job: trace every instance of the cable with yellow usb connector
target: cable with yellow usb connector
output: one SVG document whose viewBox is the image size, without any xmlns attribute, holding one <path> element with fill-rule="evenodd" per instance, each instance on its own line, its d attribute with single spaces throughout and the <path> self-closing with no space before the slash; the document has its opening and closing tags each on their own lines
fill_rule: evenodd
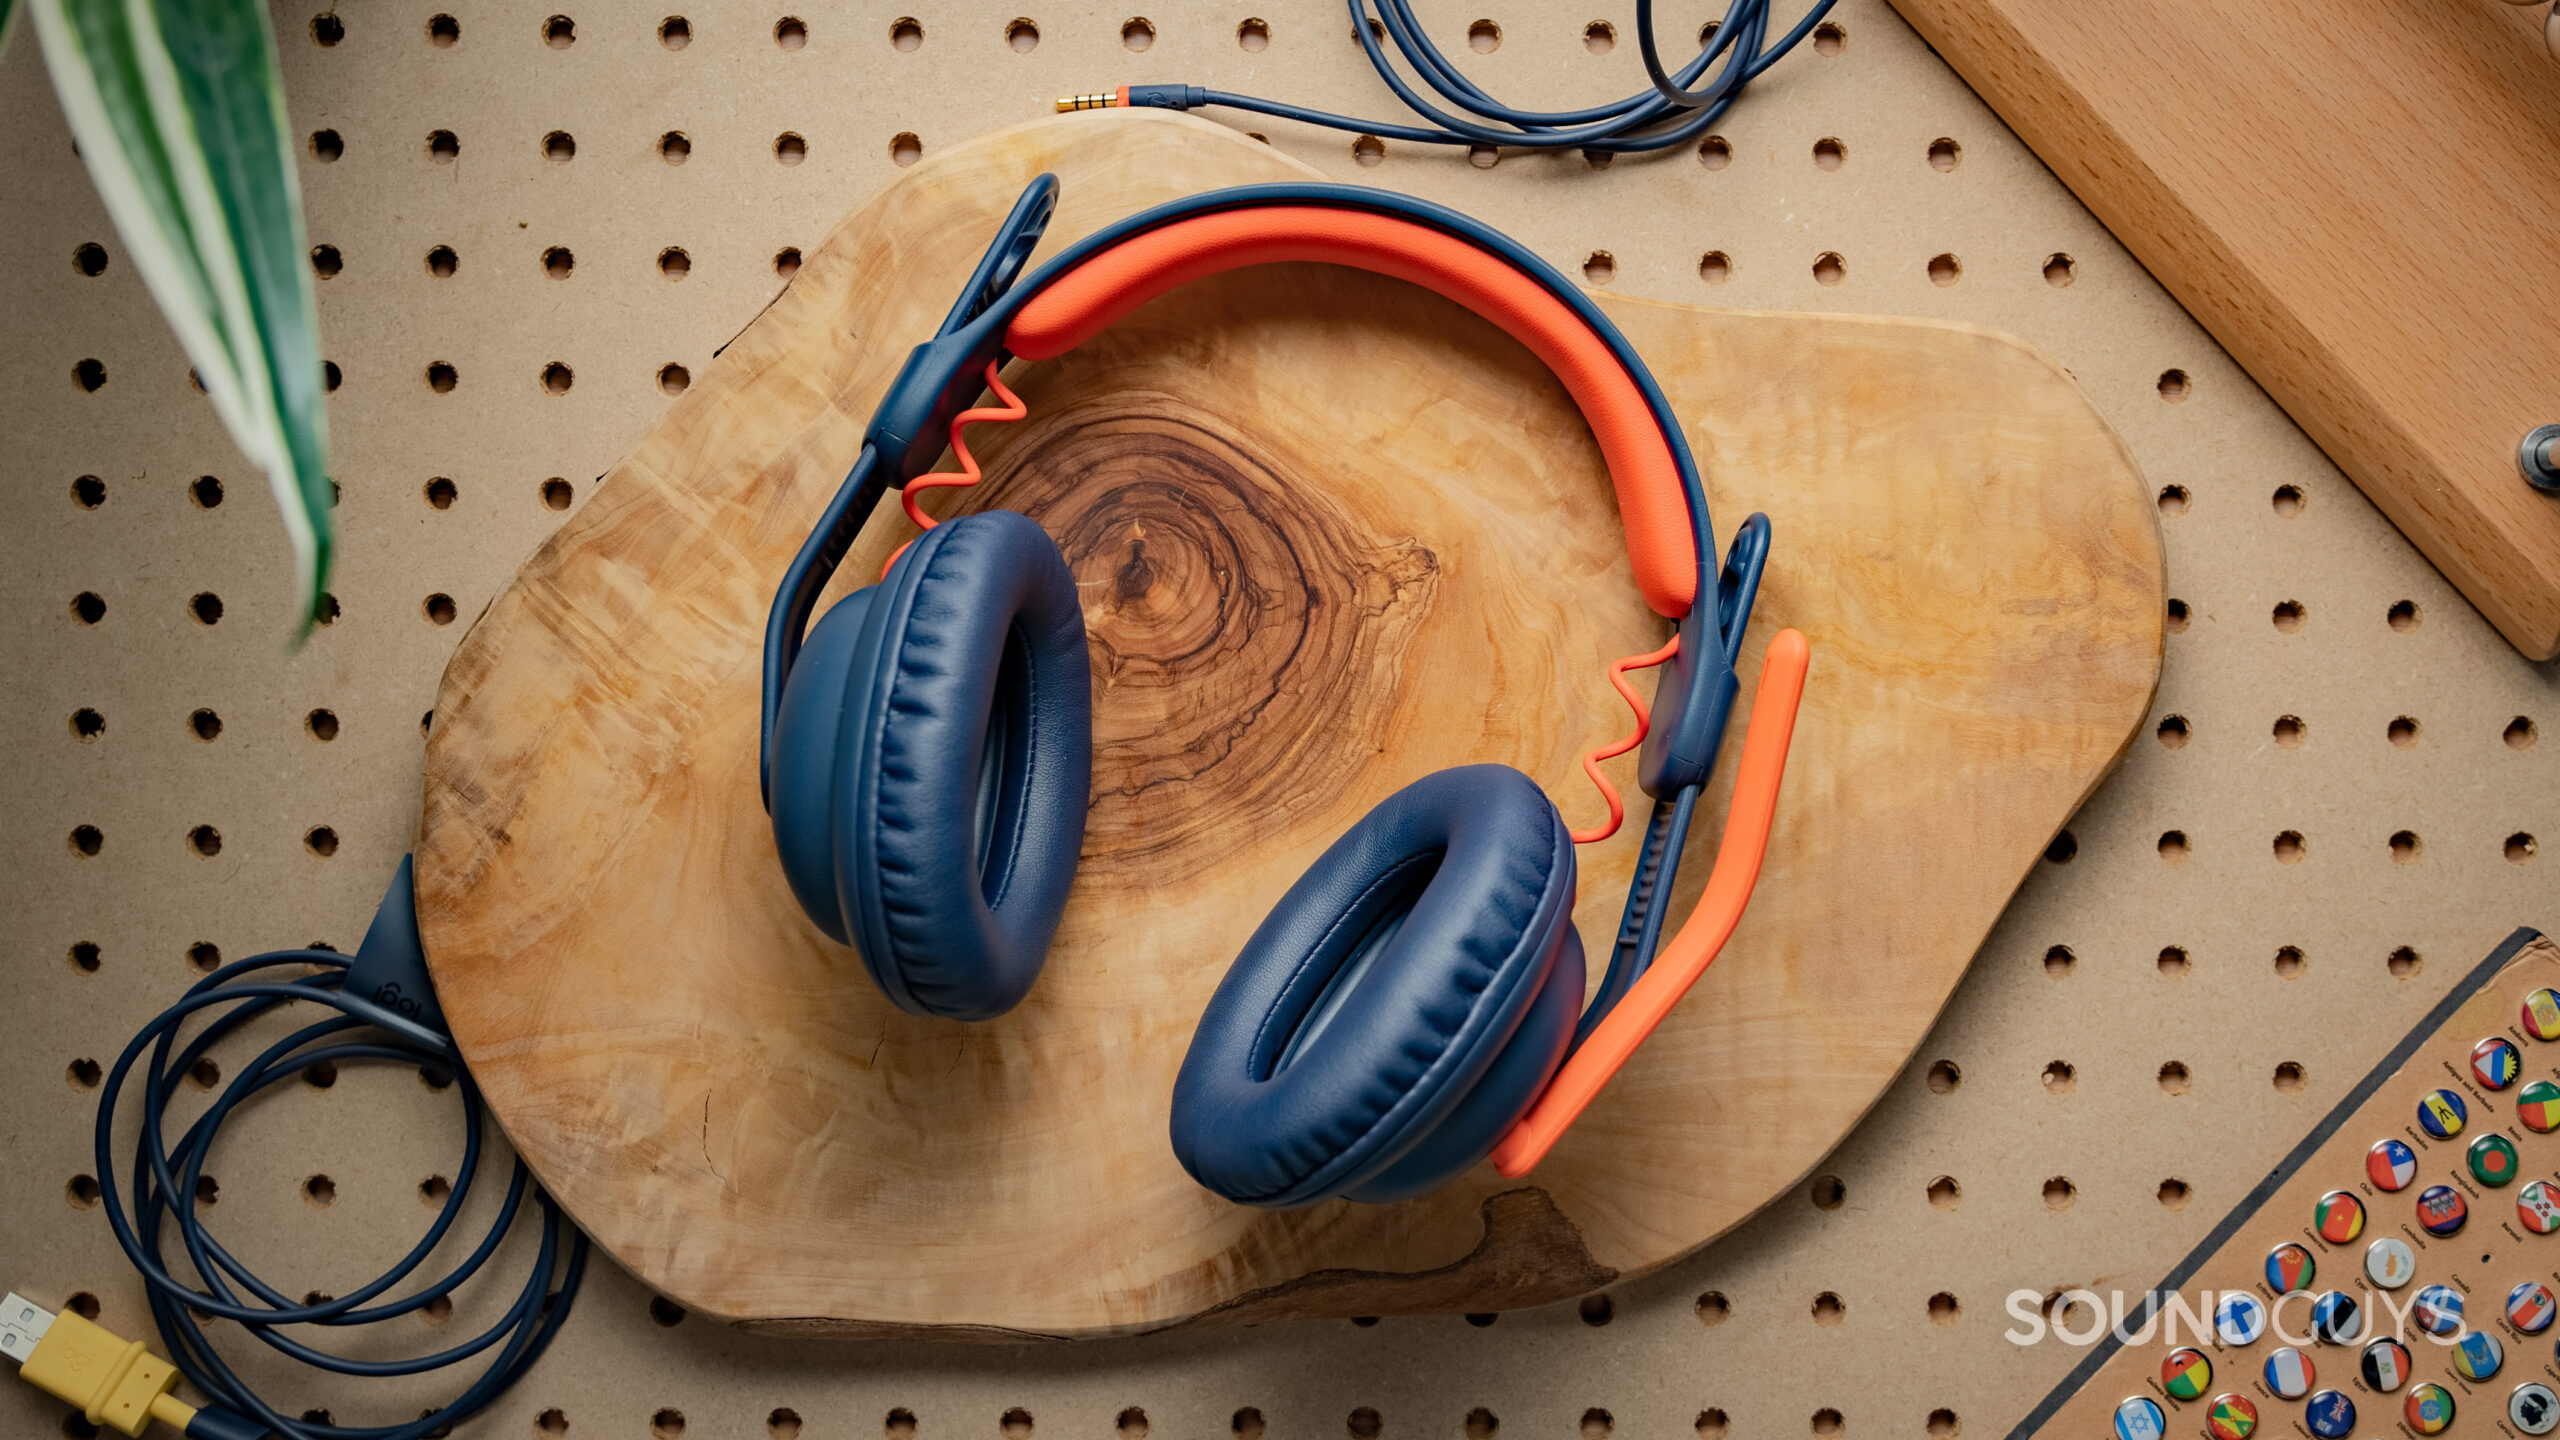
<svg viewBox="0 0 2560 1440">
<path fill-rule="evenodd" d="M 137 1438 L 154 1419 L 197 1440 L 261 1440 L 270 1433 L 266 1426 L 218 1406 L 198 1410 L 169 1393 L 179 1376 L 175 1366 L 150 1353 L 141 1342 L 126 1340 L 76 1314 L 58 1315 L 12 1292 L 0 1304 L 0 1354 L 19 1362 L 21 1378 L 78 1408 L 89 1424 L 110 1427 Z"/>
</svg>

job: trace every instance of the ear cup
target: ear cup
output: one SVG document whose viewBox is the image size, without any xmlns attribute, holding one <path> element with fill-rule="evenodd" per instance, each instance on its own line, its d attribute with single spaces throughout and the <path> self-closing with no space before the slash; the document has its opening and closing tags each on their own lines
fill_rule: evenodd
<svg viewBox="0 0 2560 1440">
<path fill-rule="evenodd" d="M 1478 765 L 1437 772 L 1390 796 L 1331 846 L 1289 890 L 1244 947 L 1204 1012 L 1173 1090 L 1170 1138 L 1177 1158 L 1204 1187 L 1235 1201 L 1273 1207 L 1301 1206 L 1342 1194 L 1390 1199 L 1474 1164 L 1527 1106 L 1559 1059 L 1582 999 L 1581 952 L 1570 923 L 1576 870 L 1569 834 L 1551 802 L 1525 775 L 1504 765 Z"/>
<path fill-rule="evenodd" d="M 814 777 L 826 796 L 831 898 L 847 937 L 890 1000 L 909 1012 L 969 1020 L 992 1018 L 1017 1004 L 1036 978 L 1071 887 L 1089 800 L 1091 765 L 1090 676 L 1080 604 L 1064 557 L 1039 525 L 1016 512 L 990 511 L 949 521 L 920 536 L 856 610 L 851 596 L 813 630 L 800 662 L 808 665 L 839 614 L 850 614 L 831 764 L 813 765 L 811 778 L 775 768 L 777 837 L 791 831 L 784 862 L 805 905 L 816 887 L 799 795 L 786 806 L 782 794 Z M 796 669 L 785 687 L 784 712 L 801 677 Z"/>
<path fill-rule="evenodd" d="M 851 940 L 836 892 L 831 818 L 846 681 L 861 625 L 878 587 L 866 587 L 849 595 L 828 610 L 811 629 L 785 681 L 772 739 L 770 812 L 780 860 L 794 897 L 823 932 L 840 944 Z"/>
</svg>

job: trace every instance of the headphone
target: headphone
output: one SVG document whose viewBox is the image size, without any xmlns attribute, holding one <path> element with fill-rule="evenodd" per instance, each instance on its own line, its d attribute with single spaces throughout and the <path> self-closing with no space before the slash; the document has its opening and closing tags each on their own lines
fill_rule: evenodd
<svg viewBox="0 0 2560 1440">
<path fill-rule="evenodd" d="M 1406 279 L 1468 307 L 1519 339 L 1557 375 L 1595 432 L 1615 488 L 1637 585 L 1651 609 L 1679 623 L 1670 645 L 1611 666 L 1610 680 L 1637 716 L 1636 734 L 1582 762 L 1610 803 L 1607 826 L 1573 832 L 1538 784 L 1510 766 L 1483 763 L 1432 773 L 1390 796 L 1342 835 L 1285 894 L 1243 948 L 1204 1010 L 1172 1095 L 1171 1146 L 1187 1172 L 1238 1203 L 1291 1208 L 1338 1196 L 1380 1204 L 1426 1192 L 1491 1154 L 1504 1175 L 1526 1174 L 1703 969 L 1737 921 L 1759 869 L 1810 650 L 1793 629 L 1772 638 L 1719 860 L 1700 903 L 1666 948 L 1662 925 L 1694 805 L 1713 772 L 1737 686 L 1736 661 L 1769 548 L 1766 516 L 1747 519 L 1718 573 L 1702 479 L 1665 397 L 1627 340 L 1584 294 L 1518 243 L 1455 211 L 1400 195 L 1326 183 L 1220 189 L 1155 207 L 1084 237 L 1015 285 L 1055 208 L 1058 184 L 1044 173 L 1020 197 L 934 338 L 915 348 L 879 403 L 849 475 L 780 582 L 764 643 L 760 781 L 788 885 L 821 931 L 852 948 L 899 1009 L 965 1021 L 1002 1015 L 1029 991 L 1060 920 L 1081 846 L 1091 779 L 1091 685 L 1080 601 L 1064 555 L 1035 521 L 993 510 L 938 523 L 915 506 L 917 491 L 979 479 L 962 427 L 1026 414 L 998 375 L 1004 361 L 1061 355 L 1160 293 L 1222 270 L 1283 261 L 1322 261 Z M 1623 808 L 1595 762 L 1640 745 L 1638 779 L 1655 804 L 1608 969 L 1586 1012 L 1584 948 L 1572 923 L 1576 843 L 1613 833 Z M 809 625 L 820 593 L 889 486 L 924 532 L 892 558 L 879 583 L 852 592 Z M 1657 663 L 1663 671 L 1650 712 L 1622 672 Z M 946 436 L 962 470 L 928 475 Z M 969 408 L 990 389 L 1006 408 Z"/>
</svg>

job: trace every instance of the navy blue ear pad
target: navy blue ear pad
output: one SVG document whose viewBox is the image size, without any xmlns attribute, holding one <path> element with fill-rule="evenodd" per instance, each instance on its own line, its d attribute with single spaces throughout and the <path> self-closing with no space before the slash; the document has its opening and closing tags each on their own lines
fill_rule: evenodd
<svg viewBox="0 0 2560 1440">
<path fill-rule="evenodd" d="M 1576 871 L 1570 835 L 1555 807 L 1528 777 L 1508 766 L 1483 764 L 1435 772 L 1390 796 L 1335 842 L 1286 893 L 1246 945 L 1206 1007 L 1174 1087 L 1170 1129 L 1175 1156 L 1201 1185 L 1234 1201 L 1272 1207 L 1302 1206 L 1339 1195 L 1381 1202 L 1420 1193 L 1475 1164 L 1530 1105 L 1564 1054 L 1584 997 L 1583 952 L 1570 920 Z"/>
<path fill-rule="evenodd" d="M 1091 778 L 1090 671 L 1074 579 L 1053 540 L 1025 515 L 996 510 L 953 519 L 919 536 L 881 584 L 847 596 L 814 626 L 786 681 L 776 724 L 772 806 L 777 846 L 793 893 L 824 932 L 853 946 L 889 999 L 908 1012 L 968 1020 L 992 1018 L 1015 1006 L 1034 982 L 1063 910 L 1083 838 Z"/>
</svg>

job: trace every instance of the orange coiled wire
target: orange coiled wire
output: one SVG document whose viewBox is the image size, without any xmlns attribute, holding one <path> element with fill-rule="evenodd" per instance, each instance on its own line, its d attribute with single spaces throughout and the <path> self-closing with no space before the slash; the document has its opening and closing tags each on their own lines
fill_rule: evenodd
<svg viewBox="0 0 2560 1440">
<path fill-rule="evenodd" d="M 1581 759 L 1582 767 L 1606 800 L 1609 814 L 1604 825 L 1569 831 L 1570 839 L 1578 845 L 1608 839 L 1620 828 L 1625 814 L 1620 795 L 1599 767 L 1599 762 L 1621 755 L 1641 744 L 1649 732 L 1649 707 L 1624 678 L 1627 670 L 1649 668 L 1667 661 L 1679 650 L 1679 637 L 1675 634 L 1667 644 L 1653 652 L 1620 658 L 1608 667 L 1608 678 L 1633 713 L 1636 723 L 1634 731 L 1622 740 L 1587 751 Z"/>
<path fill-rule="evenodd" d="M 999 373 L 1000 361 L 990 361 L 984 373 L 985 384 L 1003 403 L 1003 408 L 973 408 L 962 412 L 951 422 L 949 445 L 962 469 L 956 471 L 927 473 L 905 483 L 899 500 L 908 517 L 922 530 L 932 529 L 940 522 L 920 508 L 917 502 L 918 492 L 935 488 L 965 488 L 978 484 L 984 477 L 980 466 L 968 448 L 963 429 L 975 423 L 1011 423 L 1027 417 L 1027 406 L 1003 384 Z M 882 579 L 912 542 L 912 538 L 893 552 L 882 568 Z"/>
</svg>

